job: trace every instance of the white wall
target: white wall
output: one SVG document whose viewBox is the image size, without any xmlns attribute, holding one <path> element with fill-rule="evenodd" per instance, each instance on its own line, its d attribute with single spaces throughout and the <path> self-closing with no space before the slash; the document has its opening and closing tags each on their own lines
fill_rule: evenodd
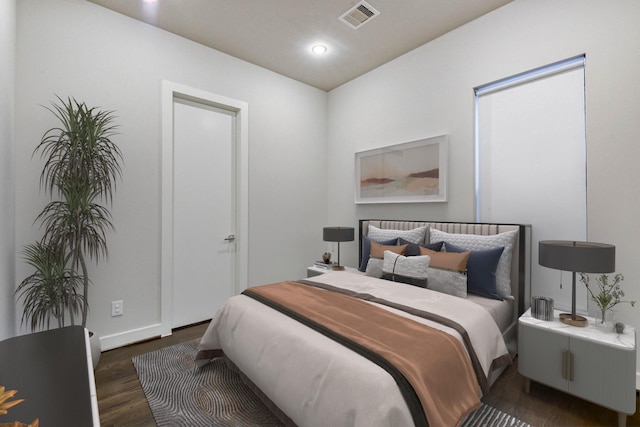
<svg viewBox="0 0 640 427">
<path fill-rule="evenodd" d="M 0 0 L 0 56 L 1 60 L 0 65 L 0 340 L 14 335 L 14 313 L 13 294 L 15 277 L 14 272 L 14 237 L 13 158 L 13 112 L 14 90 L 15 50 L 15 13 L 16 5 L 15 0 Z"/>
<path fill-rule="evenodd" d="M 118 111 L 122 126 L 120 142 L 126 158 L 125 177 L 118 189 L 113 210 L 117 232 L 110 236 L 111 259 L 95 271 L 90 326 L 102 336 L 130 331 L 159 321 L 159 213 L 160 79 L 168 79 L 250 103 L 250 285 L 304 275 L 304 266 L 322 250 L 321 225 L 356 225 L 359 218 L 439 219 L 452 221 L 473 220 L 473 87 L 581 53 L 587 54 L 588 221 L 590 239 L 617 245 L 617 270 L 624 273 L 627 296 L 640 301 L 640 271 L 635 258 L 640 229 L 636 224 L 640 204 L 636 188 L 640 175 L 636 163 L 640 153 L 640 85 L 639 29 L 640 3 L 635 0 L 518 0 L 330 92 L 327 106 L 325 93 L 95 6 L 82 0 L 21 0 L 18 4 L 16 114 L 15 128 L 16 250 L 40 235 L 31 222 L 46 200 L 38 194 L 39 161 L 29 158 L 43 131 L 56 124 L 44 108 L 56 95 L 71 96 Z M 449 201 L 445 204 L 357 205 L 353 204 L 353 155 L 358 151 L 441 134 L 449 134 Z M 621 306 L 617 316 L 640 329 L 640 309 Z M 355 243 L 341 244 L 343 265 L 356 265 L 357 249 Z M 112 299 L 125 299 L 125 317 L 109 318 L 109 304 Z M 16 254 L 17 279 L 27 272 Z M 533 284 L 533 291 L 543 295 L 546 284 Z M 0 120 L 8 114 L 0 109 Z"/>
<path fill-rule="evenodd" d="M 640 54 L 640 3 L 636 0 L 518 0 L 413 51 L 367 74 L 332 91 L 329 96 L 328 175 L 329 189 L 340 183 L 345 192 L 329 192 L 329 217 L 342 222 L 356 222 L 358 218 L 387 218 L 473 221 L 473 157 L 473 87 L 586 52 L 588 239 L 614 244 L 617 248 L 617 270 L 625 275 L 624 288 L 629 298 L 640 301 L 640 265 L 637 261 L 640 227 L 638 223 L 640 200 L 638 196 L 640 145 Z M 449 202 L 441 204 L 387 205 L 353 205 L 353 156 L 356 151 L 447 133 L 450 141 L 449 166 Z M 621 304 L 617 313 L 619 319 L 640 329 L 640 308 Z M 558 284 L 533 283 L 532 293 L 544 295 L 547 288 Z M 355 265 L 356 250 L 344 253 L 345 265 Z M 522 188 L 534 197 L 545 197 L 533 188 Z"/>
<path fill-rule="evenodd" d="M 118 14 L 83 0 L 21 0 L 17 5 L 16 144 L 16 246 L 20 248 L 41 235 L 32 222 L 47 201 L 39 192 L 40 160 L 30 157 L 43 132 L 57 123 L 45 108 L 57 96 L 72 96 L 86 103 L 117 111 L 121 135 L 115 138 L 124 154 L 124 179 L 118 186 L 112 211 L 116 231 L 108 236 L 110 259 L 93 268 L 90 301 L 91 310 L 88 327 L 111 343 L 124 341 L 160 321 L 160 214 L 161 80 L 164 79 L 249 103 L 249 264 L 248 281 L 250 285 L 305 276 L 306 266 L 322 252 L 321 229 L 326 217 L 326 93 Z M 110 318 L 110 302 L 124 299 L 124 317 Z M 16 274 L 19 279 L 29 273 L 28 269 L 16 255 Z"/>
</svg>

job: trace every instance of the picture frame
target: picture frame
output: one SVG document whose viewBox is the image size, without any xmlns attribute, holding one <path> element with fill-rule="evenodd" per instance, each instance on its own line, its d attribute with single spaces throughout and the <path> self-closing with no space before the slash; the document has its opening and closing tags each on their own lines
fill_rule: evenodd
<svg viewBox="0 0 640 427">
<path fill-rule="evenodd" d="M 413 141 L 355 153 L 355 204 L 378 203 L 400 203 L 447 202 L 447 182 L 448 138 L 446 134 Z"/>
</svg>

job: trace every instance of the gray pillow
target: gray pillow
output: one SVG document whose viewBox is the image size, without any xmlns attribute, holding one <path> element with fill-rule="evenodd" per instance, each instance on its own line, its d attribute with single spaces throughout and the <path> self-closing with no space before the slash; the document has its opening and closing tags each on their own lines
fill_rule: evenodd
<svg viewBox="0 0 640 427">
<path fill-rule="evenodd" d="M 446 270 L 435 268 L 428 268 L 428 277 L 427 288 L 433 290 L 462 298 L 467 298 L 467 278 L 466 274 L 456 271 Z"/>
<path fill-rule="evenodd" d="M 496 291 L 498 295 L 504 298 L 511 298 L 511 282 L 510 284 L 512 255 L 517 235 L 517 230 L 510 231 L 492 235 L 481 235 L 448 233 L 432 228 L 430 230 L 430 239 L 431 243 L 441 241 L 453 244 L 465 250 L 476 251 L 491 249 L 503 247 L 504 249 L 500 258 L 496 272 Z"/>
<path fill-rule="evenodd" d="M 397 238 L 402 238 L 409 242 L 419 244 L 423 244 L 424 242 L 427 229 L 427 226 L 420 227 L 409 230 L 381 229 L 369 224 L 368 229 L 367 237 L 376 240 L 383 240 Z"/>
<path fill-rule="evenodd" d="M 383 259 L 377 258 L 370 258 L 367 264 L 366 270 L 364 275 L 372 277 L 381 278 L 383 274 Z"/>
</svg>

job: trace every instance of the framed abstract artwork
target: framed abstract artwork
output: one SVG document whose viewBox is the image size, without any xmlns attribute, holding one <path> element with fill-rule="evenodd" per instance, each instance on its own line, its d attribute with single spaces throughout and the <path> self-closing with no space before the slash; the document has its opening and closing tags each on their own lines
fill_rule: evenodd
<svg viewBox="0 0 640 427">
<path fill-rule="evenodd" d="M 446 135 L 442 135 L 410 142 L 355 153 L 355 203 L 403 203 L 426 202 L 447 202 L 447 166 L 448 140 Z"/>
</svg>

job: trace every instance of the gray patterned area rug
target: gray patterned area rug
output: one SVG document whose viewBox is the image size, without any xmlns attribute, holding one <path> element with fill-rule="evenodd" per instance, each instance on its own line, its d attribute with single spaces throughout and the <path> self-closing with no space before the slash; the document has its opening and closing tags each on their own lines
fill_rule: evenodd
<svg viewBox="0 0 640 427">
<path fill-rule="evenodd" d="M 282 426 L 279 421 L 243 382 L 240 376 L 228 366 L 222 358 L 215 359 L 210 363 L 197 370 L 193 361 L 197 348 L 198 341 L 194 340 L 133 357 L 132 360 L 157 425 L 174 427 L 181 426 L 243 427 Z M 494 427 L 526 427 L 530 425 L 485 404 L 469 416 L 461 426 L 466 427 L 479 426 Z"/>
</svg>

